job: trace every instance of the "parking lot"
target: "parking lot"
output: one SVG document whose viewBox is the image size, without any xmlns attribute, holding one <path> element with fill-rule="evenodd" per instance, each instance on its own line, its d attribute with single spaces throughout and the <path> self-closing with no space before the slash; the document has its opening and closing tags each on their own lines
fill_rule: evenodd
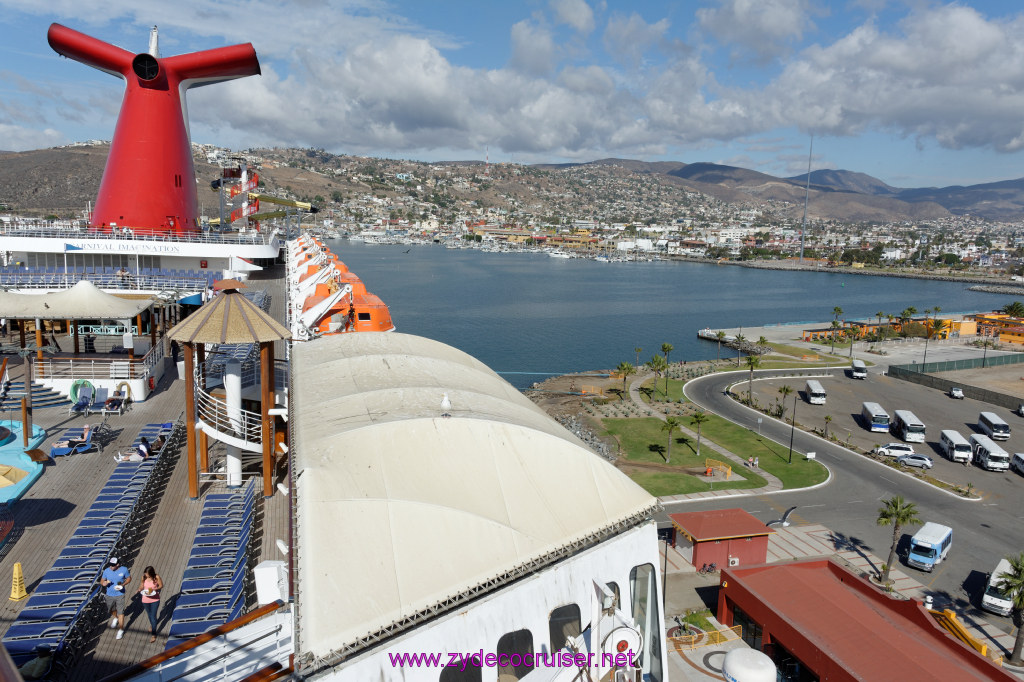
<svg viewBox="0 0 1024 682">
<path fill-rule="evenodd" d="M 864 380 L 851 379 L 848 371 L 835 369 L 831 376 L 818 379 L 827 392 L 826 405 L 810 405 L 804 393 L 805 377 L 754 381 L 754 396 L 761 405 L 770 405 L 779 397 L 778 388 L 786 383 L 799 394 L 796 406 L 797 422 L 806 428 L 824 429 L 826 416 L 830 415 L 833 419 L 828 425 L 829 433 L 858 449 L 869 450 L 879 445 L 900 440 L 889 433 L 872 433 L 862 425 L 860 417 L 862 403 L 866 401 L 877 402 L 892 416 L 896 409 L 911 410 L 926 426 L 926 442 L 913 444 L 915 452 L 933 457 L 934 466 L 930 473 L 939 479 L 958 485 L 973 484 L 975 490 L 992 503 L 1006 502 L 1016 504 L 1024 487 L 1024 477 L 1014 472 L 988 472 L 975 465 L 968 466 L 946 460 L 938 445 L 941 429 L 956 429 L 966 438 L 977 431 L 977 418 L 981 411 L 994 412 L 1005 420 L 1011 427 L 1011 439 L 999 443 L 1008 453 L 1024 452 L 1024 420 L 1009 410 L 971 399 L 956 400 L 938 390 L 872 373 Z M 786 402 L 787 418 L 792 415 L 794 400 L 792 394 Z M 741 382 L 735 389 L 745 394 L 747 382 Z"/>
</svg>

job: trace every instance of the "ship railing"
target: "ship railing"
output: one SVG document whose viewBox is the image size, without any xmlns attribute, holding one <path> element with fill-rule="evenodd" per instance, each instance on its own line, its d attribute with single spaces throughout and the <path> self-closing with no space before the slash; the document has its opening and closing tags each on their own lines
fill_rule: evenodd
<svg viewBox="0 0 1024 682">
<path fill-rule="evenodd" d="M 123 278 L 110 273 L 101 274 L 73 272 L 28 272 L 9 269 L 0 269 L 0 286 L 7 288 L 22 289 L 44 289 L 67 288 L 82 280 L 89 280 L 99 288 L 111 291 L 157 291 L 174 290 L 185 292 L 195 292 L 204 290 L 220 277 L 219 273 L 213 277 L 193 277 L 150 275 L 139 275 L 133 272 Z"/>
<path fill-rule="evenodd" d="M 263 423 L 261 414 L 240 408 L 230 409 L 226 401 L 201 388 L 200 376 L 197 374 L 194 378 L 196 389 L 196 406 L 198 422 L 218 433 L 214 437 L 227 443 L 248 450 L 258 450 L 262 448 L 262 429 Z"/>
<path fill-rule="evenodd" d="M 0 222 L 0 235 L 16 237 L 73 239 L 80 240 L 96 240 L 148 242 L 162 242 L 222 244 L 268 245 L 278 238 L 276 231 L 267 233 L 226 233 L 202 231 L 185 234 L 136 234 L 131 228 L 117 227 L 110 232 L 96 232 L 83 225 L 21 221 Z"/>
<path fill-rule="evenodd" d="M 223 362 L 209 361 L 200 367 L 201 376 L 205 376 L 205 383 L 207 390 L 223 386 L 223 381 L 225 366 Z M 260 384 L 260 361 L 257 353 L 256 357 L 242 361 L 240 369 L 241 379 L 241 387 L 246 388 Z M 279 390 L 286 386 L 288 382 L 288 365 L 286 360 L 276 360 L 274 370 L 274 385 Z"/>
</svg>

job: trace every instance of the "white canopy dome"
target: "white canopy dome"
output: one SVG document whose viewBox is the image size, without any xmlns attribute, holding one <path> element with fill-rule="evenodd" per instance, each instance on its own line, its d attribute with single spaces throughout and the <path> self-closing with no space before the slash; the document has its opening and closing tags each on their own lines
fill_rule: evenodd
<svg viewBox="0 0 1024 682">
<path fill-rule="evenodd" d="M 586 447 L 519 392 L 477 360 L 444 344 L 409 335 L 360 333 L 334 336 L 295 346 L 293 357 L 292 417 L 297 517 L 295 542 L 300 583 L 299 652 L 321 658 L 395 630 L 553 561 L 573 550 L 648 518 L 657 506 L 656 499 Z M 451 418 L 442 418 L 440 401 L 448 393 Z"/>
</svg>

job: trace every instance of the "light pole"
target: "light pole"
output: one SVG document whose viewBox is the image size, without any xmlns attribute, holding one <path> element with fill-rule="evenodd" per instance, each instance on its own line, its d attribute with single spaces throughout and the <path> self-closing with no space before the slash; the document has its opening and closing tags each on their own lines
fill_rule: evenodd
<svg viewBox="0 0 1024 682">
<path fill-rule="evenodd" d="M 795 434 L 795 430 L 796 408 L 798 400 L 799 391 L 795 391 L 794 402 L 794 406 L 792 418 L 791 437 L 789 449 L 789 459 L 788 463 L 792 464 L 793 445 Z"/>
</svg>

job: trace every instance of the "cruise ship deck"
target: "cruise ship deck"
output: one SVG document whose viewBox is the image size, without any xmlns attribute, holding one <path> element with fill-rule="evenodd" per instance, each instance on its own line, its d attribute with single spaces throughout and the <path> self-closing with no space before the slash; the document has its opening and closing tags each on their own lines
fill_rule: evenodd
<svg viewBox="0 0 1024 682">
<path fill-rule="evenodd" d="M 156 422 L 176 422 L 184 430 L 185 381 L 176 380 L 175 372 L 167 372 L 147 401 L 135 403 L 122 415 L 69 416 L 67 405 L 33 410 L 33 424 L 46 429 L 46 441 L 39 447 L 46 452 L 67 428 L 106 423 L 100 434 L 98 450 L 50 460 L 38 480 L 10 510 L 14 526 L 0 553 L 0 577 L 13 576 L 15 564 L 20 562 L 29 596 L 56 559 L 115 468 L 115 454 L 129 448 L 144 425 Z M 145 567 L 152 564 L 164 581 L 156 642 L 150 644 L 149 623 L 138 598 L 128 601 L 125 636 L 117 641 L 100 599 L 81 617 L 89 620 L 66 679 L 95 681 L 163 651 L 168 625 L 206 495 L 224 491 L 224 482 L 211 474 L 200 478 L 200 499 L 188 500 L 184 437 L 180 437 L 176 449 L 162 454 L 172 460 L 143 514 L 131 526 L 136 538 L 119 558 L 131 570 L 132 580 L 126 594 L 134 595 Z M 257 492 L 255 505 L 254 546 L 259 548 L 249 567 L 267 559 L 285 560 L 275 541 L 289 539 L 289 498 L 276 489 L 273 497 L 265 499 Z M 283 321 L 286 306 L 282 267 L 254 274 L 248 285 L 250 290 L 264 288 L 271 296 L 271 316 Z M 27 600 L 0 602 L 0 632 L 6 632 Z M 22 369 L 18 355 L 7 355 L 12 381 L 21 379 Z M 257 490 L 263 489 L 259 471 L 246 472 L 246 479 L 254 476 Z M 211 463 L 215 463 L 223 451 L 223 445 L 211 448 Z M 20 413 L 7 410 L 0 418 L 20 420 Z M 255 594 L 249 585 L 245 604 L 251 608 Z M 280 342 L 274 352 L 277 358 L 288 357 Z M 283 466 L 277 470 L 278 481 L 286 474 Z"/>
</svg>

